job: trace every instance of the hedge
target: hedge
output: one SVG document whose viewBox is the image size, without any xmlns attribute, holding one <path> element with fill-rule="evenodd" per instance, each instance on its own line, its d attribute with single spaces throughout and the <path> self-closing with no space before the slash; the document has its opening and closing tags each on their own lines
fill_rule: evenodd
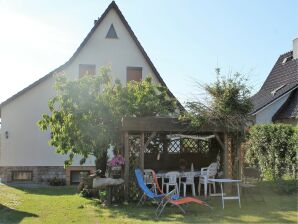
<svg viewBox="0 0 298 224">
<path fill-rule="evenodd" d="M 246 157 L 247 162 L 251 165 L 259 168 L 266 179 L 273 180 L 285 178 L 297 179 L 297 168 L 296 161 L 297 163 L 298 139 L 298 126 L 294 127 L 290 125 L 286 124 L 264 124 L 262 125 L 258 125 L 252 126 L 249 132 L 249 138 L 247 146 Z"/>
</svg>

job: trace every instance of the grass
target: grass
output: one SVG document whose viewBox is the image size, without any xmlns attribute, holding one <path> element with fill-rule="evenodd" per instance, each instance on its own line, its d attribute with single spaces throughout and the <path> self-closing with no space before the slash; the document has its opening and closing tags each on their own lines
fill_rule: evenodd
<svg viewBox="0 0 298 224">
<path fill-rule="evenodd" d="M 214 207 L 213 211 L 201 206 L 191 205 L 187 210 L 187 214 L 183 215 L 174 207 L 168 207 L 162 217 L 157 221 L 154 216 L 154 205 L 149 203 L 141 208 L 136 207 L 135 203 L 124 204 L 107 207 L 99 206 L 96 200 L 85 199 L 76 194 L 75 188 L 71 187 L 26 188 L 14 187 L 4 185 L 0 185 L 0 223 L 63 223 L 98 223 L 102 224 L 107 223 L 128 223 L 132 224 L 141 223 L 157 223 L 161 224 L 166 223 L 265 223 L 298 223 L 297 200 L 297 194 L 291 195 L 278 195 L 272 191 L 272 189 L 269 184 L 260 186 L 258 190 L 242 196 L 242 207 L 240 210 L 236 201 L 227 201 L 225 211 L 221 207 L 221 203 L 219 198 L 213 198 L 207 202 Z"/>
</svg>

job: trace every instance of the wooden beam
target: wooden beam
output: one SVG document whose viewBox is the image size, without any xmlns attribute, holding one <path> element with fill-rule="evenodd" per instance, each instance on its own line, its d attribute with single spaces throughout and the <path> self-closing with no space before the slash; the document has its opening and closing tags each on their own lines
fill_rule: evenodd
<svg viewBox="0 0 298 224">
<path fill-rule="evenodd" d="M 145 142 L 144 132 L 142 132 L 140 138 L 140 168 L 143 172 L 144 168 L 144 157 L 145 145 L 144 140 Z"/>
<path fill-rule="evenodd" d="M 224 151 L 225 150 L 225 146 L 224 142 L 221 141 L 223 140 L 221 140 L 219 135 L 217 134 L 215 134 L 215 136 L 218 142 L 223 150 Z"/>
<path fill-rule="evenodd" d="M 192 133 L 190 132 L 199 133 L 205 133 L 222 132 L 227 129 L 220 124 L 216 124 L 216 122 L 211 122 L 207 124 L 201 125 L 203 126 L 199 128 L 194 128 L 189 124 L 191 122 L 181 121 L 177 118 L 163 117 L 123 117 L 122 120 L 122 124 L 121 131 L 138 132 L 161 132 Z"/>
<path fill-rule="evenodd" d="M 124 154 L 125 162 L 124 179 L 125 183 L 124 188 L 124 195 L 125 201 L 128 201 L 129 199 L 129 152 L 129 137 L 128 132 L 125 132 L 124 135 Z"/>
</svg>

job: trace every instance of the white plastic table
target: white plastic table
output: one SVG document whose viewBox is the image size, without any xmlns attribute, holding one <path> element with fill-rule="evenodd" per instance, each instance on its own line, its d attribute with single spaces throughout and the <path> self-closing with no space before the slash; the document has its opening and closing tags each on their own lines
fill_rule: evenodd
<svg viewBox="0 0 298 224">
<path fill-rule="evenodd" d="M 224 210 L 224 200 L 238 200 L 239 204 L 240 209 L 241 208 L 240 193 L 239 186 L 239 182 L 240 184 L 241 180 L 231 179 L 207 179 L 212 182 L 216 182 L 220 184 L 221 190 L 222 205 Z M 223 187 L 223 183 L 236 183 L 237 187 L 237 195 L 231 196 L 225 196 L 225 195 Z"/>
</svg>

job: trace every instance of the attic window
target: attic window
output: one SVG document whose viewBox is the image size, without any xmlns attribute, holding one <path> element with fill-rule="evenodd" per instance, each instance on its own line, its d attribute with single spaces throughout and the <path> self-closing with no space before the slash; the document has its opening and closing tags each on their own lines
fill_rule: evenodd
<svg viewBox="0 0 298 224">
<path fill-rule="evenodd" d="M 142 68 L 140 67 L 127 67 L 127 82 L 134 81 L 141 81 L 142 79 Z"/>
<path fill-rule="evenodd" d="M 90 75 L 94 76 L 95 74 L 96 66 L 93 64 L 79 64 L 79 78 L 80 78 L 86 75 Z"/>
<path fill-rule="evenodd" d="M 107 39 L 118 39 L 118 37 L 114 27 L 112 23 L 111 25 L 106 36 Z"/>
<path fill-rule="evenodd" d="M 272 96 L 275 96 L 278 91 L 287 85 L 288 84 L 284 84 L 275 89 L 271 92 Z"/>
<path fill-rule="evenodd" d="M 293 56 L 291 56 L 284 58 L 284 59 L 282 63 L 283 64 L 284 64 L 292 60 L 293 58 Z"/>
</svg>

